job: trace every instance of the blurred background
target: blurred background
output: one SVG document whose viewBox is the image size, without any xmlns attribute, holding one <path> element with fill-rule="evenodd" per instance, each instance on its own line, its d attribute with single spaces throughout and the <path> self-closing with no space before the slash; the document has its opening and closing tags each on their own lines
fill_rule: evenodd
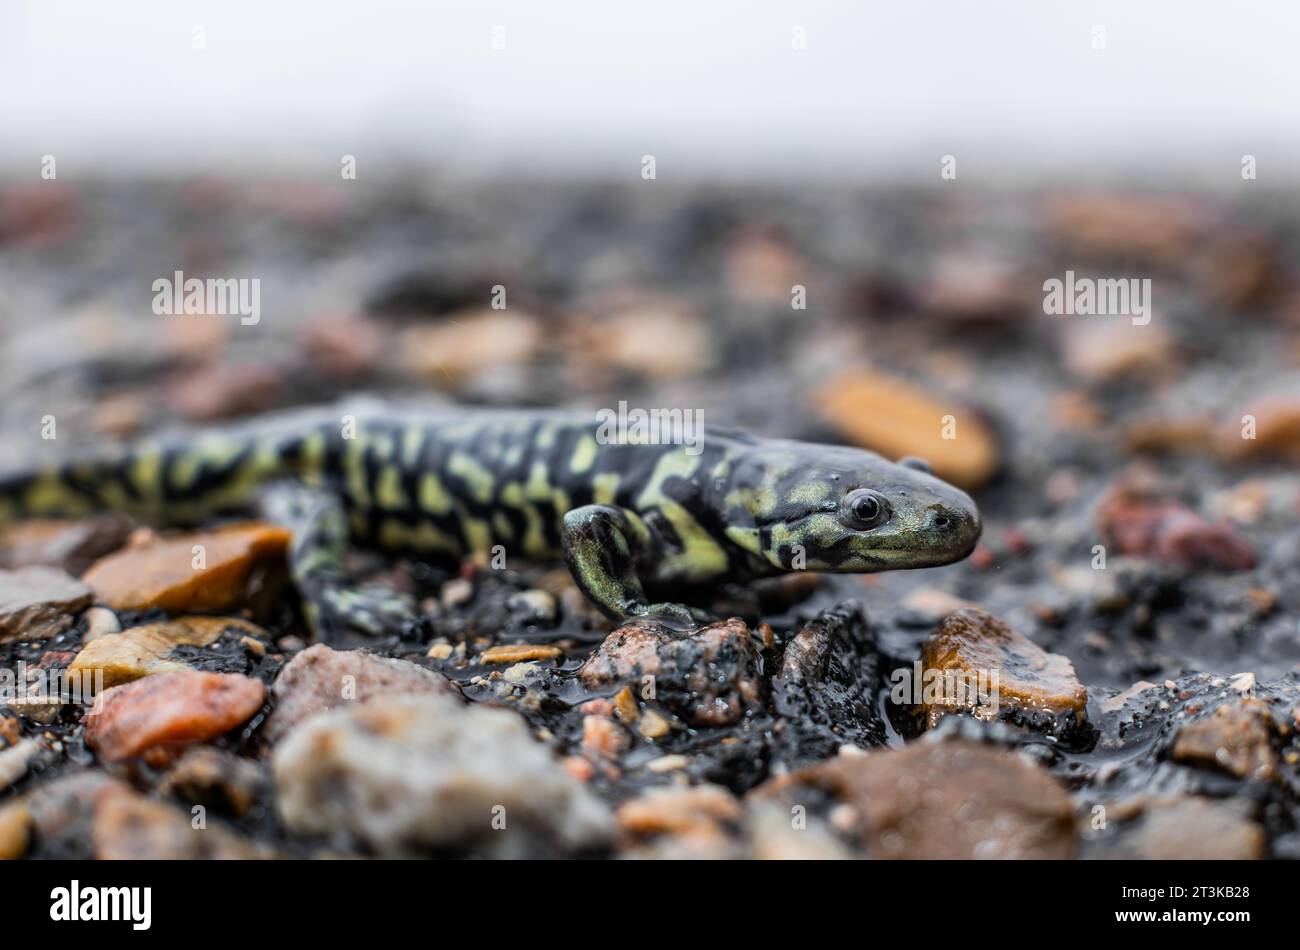
<svg viewBox="0 0 1300 950">
<path fill-rule="evenodd" d="M 1300 10 L 1271 3 L 872 4 L 663 2 L 637 7 L 573 0 L 551 3 L 20 3 L 0 9 L 0 467 L 110 444 L 178 425 L 207 425 L 357 394 L 484 404 L 679 407 L 776 435 L 857 443 L 893 456 L 919 454 L 977 496 L 989 527 L 973 560 L 941 571 L 851 580 L 883 610 L 938 610 L 935 593 L 980 601 L 1074 661 L 1084 680 L 1119 686 L 1186 668 L 1291 670 L 1297 646 L 1297 445 L 1300 441 L 1300 297 L 1297 288 L 1300 63 L 1292 48 Z M 1070 270 L 1084 277 L 1151 280 L 1152 321 L 1044 314 L 1044 282 Z M 155 315 L 153 281 L 184 276 L 259 280 L 260 320 L 250 326 L 233 314 Z M 1099 542 L 1138 561 L 1129 573 L 1089 569 Z M 45 416 L 58 418 L 58 440 L 41 439 Z"/>
</svg>

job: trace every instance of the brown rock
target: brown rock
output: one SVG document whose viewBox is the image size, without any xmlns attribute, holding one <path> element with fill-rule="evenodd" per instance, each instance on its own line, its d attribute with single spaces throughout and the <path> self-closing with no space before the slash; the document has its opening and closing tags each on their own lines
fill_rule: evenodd
<svg viewBox="0 0 1300 950">
<path fill-rule="evenodd" d="M 263 726 L 262 734 L 268 741 L 275 742 L 309 717 L 349 702 L 364 703 L 376 696 L 424 693 L 455 694 L 455 688 L 446 677 L 405 660 L 382 657 L 361 651 L 336 651 L 324 645 L 314 645 L 296 655 L 282 670 L 271 688 L 274 708 Z"/>
<path fill-rule="evenodd" d="M 235 618 L 187 616 L 129 629 L 121 633 L 105 634 L 92 639 L 69 665 L 68 670 L 90 677 L 101 671 L 104 687 L 117 686 L 152 674 L 187 669 L 187 664 L 167 658 L 175 648 L 182 645 L 206 646 L 216 641 L 226 632 L 244 635 L 266 636 L 265 631 L 250 622 Z"/>
<path fill-rule="evenodd" d="M 68 628 L 73 622 L 73 616 L 92 603 L 93 593 L 89 587 L 58 569 L 40 566 L 30 566 L 14 571 L 0 570 L 0 641 L 35 639 L 53 636 Z"/>
<path fill-rule="evenodd" d="M 1098 526 L 1104 542 L 1116 553 L 1152 558 L 1190 569 L 1211 564 L 1227 570 L 1248 570 L 1256 564 L 1254 548 L 1227 522 L 1211 523 L 1178 502 L 1161 496 L 1159 488 L 1128 480 L 1119 483 L 1107 493 L 1098 507 Z"/>
<path fill-rule="evenodd" d="M 214 531 L 149 541 L 121 551 L 97 562 L 84 577 L 101 600 L 116 610 L 140 610 L 158 607 L 171 612 L 223 612 L 239 608 L 249 597 L 250 579 L 260 570 L 280 565 L 292 534 L 284 528 L 250 522 Z M 202 561 L 197 560 L 196 546 L 201 547 Z"/>
<path fill-rule="evenodd" d="M 88 844 L 91 836 L 91 825 L 99 805 L 109 797 L 119 794 L 135 794 L 129 785 L 98 770 L 88 769 L 64 775 L 38 786 L 22 798 L 29 811 L 35 840 L 40 842 L 42 852 L 52 856 L 85 858 L 90 856 Z"/>
<path fill-rule="evenodd" d="M 97 559 L 118 549 L 126 540 L 131 528 L 130 522 L 122 516 L 110 514 L 75 521 L 54 519 L 34 519 L 17 522 L 0 531 L 0 567 L 15 568 L 38 565 L 60 568 L 72 575 L 80 575 Z"/>
<path fill-rule="evenodd" d="M 967 711 L 981 718 L 990 718 L 1011 708 L 1083 722 L 1088 694 L 1077 678 L 1068 658 L 1047 652 L 994 616 L 980 609 L 965 608 L 950 614 L 924 644 L 921 654 L 923 676 L 931 670 L 941 671 L 940 682 L 973 686 L 984 683 L 991 692 L 980 696 L 975 689 L 937 689 L 920 704 L 930 727 L 948 712 Z"/>
<path fill-rule="evenodd" d="M 198 422 L 217 420 L 258 413 L 282 403 L 285 397 L 286 387 L 283 369 L 274 365 L 214 363 L 188 372 L 173 383 L 169 391 L 170 400 L 186 418 Z"/>
<path fill-rule="evenodd" d="M 196 746 L 185 751 L 159 784 L 159 791 L 176 796 L 188 802 L 240 815 L 247 813 L 267 785 L 267 777 L 260 766 L 255 762 L 225 750 L 210 746 Z"/>
<path fill-rule="evenodd" d="M 1205 214 L 1190 203 L 1180 199 L 1126 194 L 1082 193 L 1054 197 L 1046 209 L 1047 224 L 1056 237 L 1082 252 L 1102 258 L 1136 258 L 1140 260 L 1173 264 L 1180 262 L 1211 223 Z"/>
<path fill-rule="evenodd" d="M 596 690 L 634 680 L 639 691 L 643 677 L 653 677 L 654 697 L 698 725 L 726 725 L 738 721 L 745 709 L 756 705 L 762 689 L 758 672 L 758 651 L 744 621 L 734 618 L 699 628 L 684 636 L 650 621 L 633 621 L 612 632 L 580 668 L 579 677 L 589 689 Z"/>
<path fill-rule="evenodd" d="M 842 756 L 772 779 L 750 794 L 758 801 L 775 800 L 812 809 L 827 793 L 840 802 L 831 822 L 857 839 L 868 857 L 926 859 L 1058 859 L 1071 857 L 1076 847 L 1071 798 L 1055 779 L 1017 754 L 962 740 L 937 743 L 920 741 L 901 748 Z"/>
<path fill-rule="evenodd" d="M 259 681 L 237 674 L 220 674 L 185 670 L 152 675 L 138 681 L 106 690 L 97 700 L 94 708 L 85 718 L 85 739 L 104 761 L 114 761 L 137 756 L 156 747 L 171 747 L 213 739 L 244 723 L 262 707 L 265 690 Z"/>
<path fill-rule="evenodd" d="M 31 814 L 25 803 L 17 802 L 0 807 L 0 860 L 10 860 L 21 858 L 27 851 L 30 834 Z"/>
<path fill-rule="evenodd" d="M 15 745 L 21 737 L 21 727 L 18 718 L 0 713 L 0 749 Z"/>
<path fill-rule="evenodd" d="M 1218 445 L 1223 456 L 1231 460 L 1240 461 L 1271 457 L 1300 461 L 1300 396 L 1274 396 L 1248 405 L 1243 415 L 1254 415 L 1254 438 L 1243 438 L 1244 425 L 1238 420 L 1220 431 Z"/>
<path fill-rule="evenodd" d="M 1214 420 L 1208 415 L 1194 415 L 1173 417 L 1156 415 L 1140 417 L 1122 426 L 1121 437 L 1127 449 L 1134 452 L 1142 452 L 1162 455 L 1186 452 L 1198 453 L 1210 450 L 1214 440 Z"/>
<path fill-rule="evenodd" d="M 360 314 L 316 316 L 305 326 L 300 337 L 304 355 L 311 365 L 330 377 L 345 380 L 359 380 L 371 377 L 379 368 L 384 354 L 384 335 L 377 324 Z"/>
<path fill-rule="evenodd" d="M 870 370 L 857 370 L 838 375 L 816 390 L 811 399 L 818 412 L 852 442 L 891 458 L 918 456 L 927 460 L 937 476 L 967 489 L 979 488 L 1000 465 L 1000 452 L 992 430 L 973 412 L 956 401 L 934 396 L 900 379 Z M 945 438 L 945 420 L 952 416 L 954 438 Z"/>
<path fill-rule="evenodd" d="M 1276 776 L 1276 756 L 1271 745 L 1272 721 L 1265 704 L 1245 701 L 1220 705 L 1210 716 L 1182 725 L 1173 747 L 1172 757 L 1178 761 L 1220 769 L 1241 778 L 1271 779 Z"/>
<path fill-rule="evenodd" d="M 271 856 L 263 848 L 214 823 L 205 823 L 204 827 L 194 828 L 192 814 L 131 792 L 106 795 L 96 808 L 92 825 L 93 857 L 103 860 L 151 860 L 248 859 Z"/>
<path fill-rule="evenodd" d="M 535 644 L 517 644 L 491 647 L 479 654 L 477 658 L 480 663 L 487 664 L 512 663 L 537 660 L 553 660 L 563 655 L 563 650 L 553 645 Z"/>
</svg>

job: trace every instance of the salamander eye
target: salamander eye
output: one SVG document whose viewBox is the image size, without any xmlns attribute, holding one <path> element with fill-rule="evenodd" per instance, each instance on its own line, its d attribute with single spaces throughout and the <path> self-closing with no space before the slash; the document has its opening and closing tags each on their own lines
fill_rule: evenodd
<svg viewBox="0 0 1300 950">
<path fill-rule="evenodd" d="M 914 456 L 908 456 L 898 460 L 898 465 L 922 472 L 926 474 L 933 475 L 933 470 L 929 463 L 924 459 Z"/>
<path fill-rule="evenodd" d="M 847 494 L 841 507 L 841 522 L 847 527 L 859 530 L 868 530 L 878 526 L 888 519 L 890 512 L 886 501 L 880 494 L 868 489 L 859 489 Z"/>
</svg>

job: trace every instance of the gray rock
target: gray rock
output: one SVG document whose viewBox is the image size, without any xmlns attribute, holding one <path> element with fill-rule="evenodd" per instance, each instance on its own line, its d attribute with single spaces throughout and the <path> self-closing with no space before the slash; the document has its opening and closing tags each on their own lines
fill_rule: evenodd
<svg viewBox="0 0 1300 950">
<path fill-rule="evenodd" d="M 521 719 L 506 710 L 466 705 L 449 696 L 433 693 L 381 696 L 316 716 L 296 729 L 276 748 L 272 763 L 282 820 L 292 832 L 330 836 L 333 845 L 344 847 L 360 845 L 386 856 L 409 855 L 430 849 L 472 846 L 496 857 L 542 855 L 597 846 L 609 838 L 613 820 L 607 809 L 533 737 Z"/>
<path fill-rule="evenodd" d="M 270 690 L 276 704 L 263 729 L 263 736 L 274 743 L 309 717 L 347 703 L 363 703 L 376 696 L 412 693 L 431 693 L 454 694 L 457 690 L 446 677 L 405 660 L 383 657 L 361 651 L 336 651 L 325 645 L 315 645 L 299 653 L 284 667 Z"/>
<path fill-rule="evenodd" d="M 42 566 L 31 566 L 13 571 L 0 570 L 0 641 L 34 639 L 54 636 L 72 625 L 75 614 L 91 604 L 95 596 L 89 587 L 61 570 Z"/>
</svg>

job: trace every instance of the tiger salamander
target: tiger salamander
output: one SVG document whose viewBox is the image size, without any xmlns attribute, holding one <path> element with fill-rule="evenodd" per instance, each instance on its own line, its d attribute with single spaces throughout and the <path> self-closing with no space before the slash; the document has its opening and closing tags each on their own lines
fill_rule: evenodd
<svg viewBox="0 0 1300 950">
<path fill-rule="evenodd" d="M 920 460 L 891 461 L 857 448 L 758 437 L 736 430 L 708 427 L 699 446 L 601 442 L 595 417 L 534 412 L 468 411 L 450 414 L 388 410 L 364 414 L 294 415 L 281 421 L 146 442 L 113 454 L 0 476 L 0 521 L 22 517 L 76 516 L 109 508 L 161 526 L 194 526 L 218 514 L 255 507 L 295 529 L 290 566 L 311 621 L 319 628 L 339 624 L 371 633 L 386 633 L 416 611 L 408 597 L 371 588 L 348 587 L 342 556 L 351 543 L 454 563 L 467 554 L 503 552 L 536 560 L 564 558 L 581 590 L 606 614 L 616 619 L 644 616 L 687 622 L 701 613 L 669 599 L 673 592 L 801 570 L 857 573 L 944 565 L 968 556 L 981 533 L 979 515 L 971 497 L 934 476 Z"/>
</svg>

